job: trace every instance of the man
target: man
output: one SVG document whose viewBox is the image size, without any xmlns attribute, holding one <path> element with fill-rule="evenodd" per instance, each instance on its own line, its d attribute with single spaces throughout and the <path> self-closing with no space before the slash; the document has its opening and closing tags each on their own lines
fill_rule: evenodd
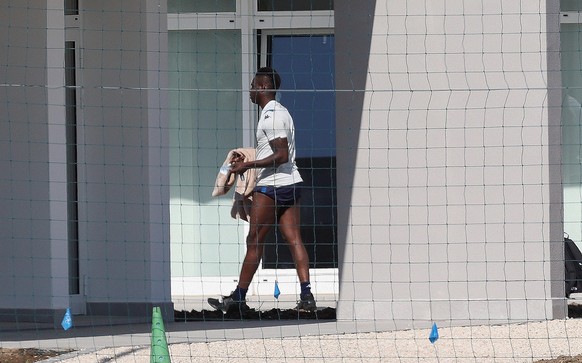
<svg viewBox="0 0 582 363">
<path fill-rule="evenodd" d="M 316 311 L 316 305 L 310 286 L 309 269 L 309 258 L 300 233 L 300 191 L 299 184 L 303 181 L 295 163 L 295 133 L 293 120 L 286 108 L 275 100 L 276 91 L 280 86 L 280 77 L 274 69 L 264 66 L 258 70 L 251 84 L 250 99 L 262 109 L 256 132 L 257 143 L 255 160 L 248 162 L 233 160 L 230 171 L 239 175 L 251 168 L 258 168 L 256 186 L 253 191 L 250 218 L 250 229 L 246 241 L 247 249 L 240 273 L 238 285 L 231 295 L 222 297 L 222 301 L 214 298 L 208 299 L 209 304 L 216 309 L 226 312 L 235 307 L 241 311 L 248 309 L 246 302 L 246 293 L 263 255 L 264 241 L 275 222 L 287 243 L 294 261 L 301 287 L 300 299 L 297 305 L 297 310 Z"/>
</svg>

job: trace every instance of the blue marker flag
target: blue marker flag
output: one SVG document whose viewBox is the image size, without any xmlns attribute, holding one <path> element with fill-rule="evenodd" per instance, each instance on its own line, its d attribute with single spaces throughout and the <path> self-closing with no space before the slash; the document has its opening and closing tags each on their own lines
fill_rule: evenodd
<svg viewBox="0 0 582 363">
<path fill-rule="evenodd" d="M 279 288 L 278 283 L 279 282 L 275 281 L 274 293 L 274 297 L 278 299 L 278 297 L 279 297 L 281 293 Z"/>
<path fill-rule="evenodd" d="M 433 324 L 429 337 L 430 342 L 434 344 L 437 341 L 439 337 L 438 331 L 436 323 L 433 323 Z"/>
<path fill-rule="evenodd" d="M 71 328 L 73 324 L 72 319 L 70 308 L 67 308 L 64 316 L 62 320 L 61 325 L 65 331 Z"/>
</svg>

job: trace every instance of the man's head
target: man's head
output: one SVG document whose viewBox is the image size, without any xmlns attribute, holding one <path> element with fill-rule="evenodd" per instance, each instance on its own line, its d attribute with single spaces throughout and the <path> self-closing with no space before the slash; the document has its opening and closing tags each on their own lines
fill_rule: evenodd
<svg viewBox="0 0 582 363">
<path fill-rule="evenodd" d="M 281 81 L 279 74 L 273 69 L 269 67 L 261 67 L 256 73 L 251 84 L 250 95 L 251 101 L 262 106 L 272 99 L 275 99 L 276 91 L 280 87 Z"/>
</svg>

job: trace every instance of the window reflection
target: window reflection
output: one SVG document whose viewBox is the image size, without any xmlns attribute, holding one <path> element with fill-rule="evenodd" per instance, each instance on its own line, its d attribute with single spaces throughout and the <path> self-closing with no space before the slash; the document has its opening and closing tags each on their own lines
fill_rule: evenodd
<svg viewBox="0 0 582 363">
<path fill-rule="evenodd" d="M 328 10 L 334 10 L 334 0 L 293 0 L 289 1 L 273 0 L 258 0 L 258 11 L 305 11 Z"/>
<path fill-rule="evenodd" d="M 236 12 L 236 0 L 168 0 L 168 13 L 201 13 L 205 12 L 209 13 L 226 12 Z"/>
</svg>

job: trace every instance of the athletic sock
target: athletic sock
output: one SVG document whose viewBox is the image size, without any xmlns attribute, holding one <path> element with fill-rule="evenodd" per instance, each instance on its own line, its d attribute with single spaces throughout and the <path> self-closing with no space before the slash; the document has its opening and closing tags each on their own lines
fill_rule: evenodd
<svg viewBox="0 0 582 363">
<path fill-rule="evenodd" d="M 247 289 L 241 288 L 237 286 L 233 293 L 232 294 L 233 298 L 238 301 L 243 301 L 246 299 L 246 295 L 248 291 L 248 287 Z"/>
<path fill-rule="evenodd" d="M 311 286 L 309 281 L 305 282 L 300 283 L 301 289 L 301 294 L 302 296 L 308 293 L 311 293 Z"/>
</svg>

